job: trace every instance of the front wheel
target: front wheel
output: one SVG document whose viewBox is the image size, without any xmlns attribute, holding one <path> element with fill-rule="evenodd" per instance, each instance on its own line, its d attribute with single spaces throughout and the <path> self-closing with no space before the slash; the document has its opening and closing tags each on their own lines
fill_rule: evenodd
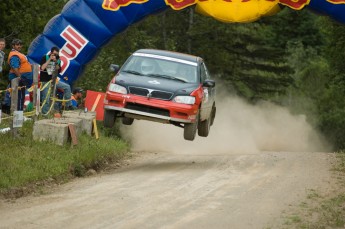
<svg viewBox="0 0 345 229">
<path fill-rule="evenodd" d="M 216 108 L 215 103 L 212 108 L 211 117 L 210 125 L 212 126 L 213 125 L 216 114 Z"/>
<path fill-rule="evenodd" d="M 198 126 L 199 120 L 199 114 L 197 114 L 196 119 L 197 120 L 193 123 L 190 123 L 184 124 L 184 139 L 186 140 L 193 141 L 195 138 Z"/>
<path fill-rule="evenodd" d="M 198 135 L 202 137 L 207 137 L 209 135 L 211 120 L 210 122 L 210 118 L 207 119 L 201 122 L 199 122 L 198 129 Z"/>
<path fill-rule="evenodd" d="M 116 111 L 112 110 L 104 110 L 104 116 L 103 123 L 104 127 L 108 128 L 112 128 L 114 126 L 116 119 Z"/>
</svg>

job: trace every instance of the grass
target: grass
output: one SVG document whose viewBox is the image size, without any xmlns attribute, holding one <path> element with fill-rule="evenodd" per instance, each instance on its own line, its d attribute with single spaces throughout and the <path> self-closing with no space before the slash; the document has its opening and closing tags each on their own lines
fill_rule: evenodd
<svg viewBox="0 0 345 229">
<path fill-rule="evenodd" d="M 285 224 L 282 228 L 296 228 L 315 229 L 338 228 L 345 228 L 345 152 L 341 152 L 337 154 L 338 162 L 334 168 L 334 172 L 339 176 L 338 181 L 337 188 L 331 191 L 333 192 L 327 196 L 323 196 L 315 190 L 309 190 L 307 195 L 307 199 L 301 204 L 298 209 L 295 209 L 293 213 L 288 214 L 285 218 L 286 219 Z"/>
<path fill-rule="evenodd" d="M 59 183 L 64 182 L 74 177 L 84 176 L 89 169 L 100 170 L 110 162 L 119 160 L 125 156 L 129 149 L 129 145 L 118 137 L 118 130 L 106 131 L 99 124 L 100 137 L 98 140 L 85 134 L 78 137 L 78 145 L 71 147 L 71 145 L 59 146 L 49 142 L 40 142 L 32 140 L 32 134 L 33 122 L 25 122 L 23 127 L 19 132 L 19 137 L 13 138 L 10 133 L 0 134 L 1 139 L 0 144 L 0 194 L 7 197 L 17 197 L 25 194 L 23 190 L 31 191 L 37 187 L 48 181 Z M 0 129 L 7 125 L 0 124 Z"/>
</svg>

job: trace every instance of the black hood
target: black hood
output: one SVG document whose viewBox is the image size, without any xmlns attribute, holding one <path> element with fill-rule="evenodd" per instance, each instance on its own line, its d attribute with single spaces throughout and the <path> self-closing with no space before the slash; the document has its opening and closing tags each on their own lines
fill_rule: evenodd
<svg viewBox="0 0 345 229">
<path fill-rule="evenodd" d="M 162 91 L 174 93 L 172 94 L 177 95 L 190 95 L 193 91 L 199 87 L 199 84 L 195 83 L 187 83 L 177 80 L 169 79 L 158 77 L 139 75 L 130 74 L 130 73 L 121 72 L 116 75 L 115 80 L 116 84 L 118 84 L 127 88 L 130 86 L 149 89 Z"/>
</svg>

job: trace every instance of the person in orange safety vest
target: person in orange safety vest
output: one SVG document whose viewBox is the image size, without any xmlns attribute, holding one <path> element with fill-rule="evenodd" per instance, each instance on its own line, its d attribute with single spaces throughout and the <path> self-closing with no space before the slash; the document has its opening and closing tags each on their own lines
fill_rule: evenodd
<svg viewBox="0 0 345 229">
<path fill-rule="evenodd" d="M 9 78 L 10 81 L 18 77 L 20 78 L 19 85 L 21 88 L 18 92 L 18 105 L 17 110 L 23 110 L 24 108 L 25 95 L 25 91 L 31 87 L 33 79 L 32 67 L 30 63 L 25 55 L 21 53 L 22 45 L 22 41 L 19 39 L 14 39 L 12 42 L 12 49 L 9 54 L 8 59 L 8 63 L 10 67 Z"/>
</svg>

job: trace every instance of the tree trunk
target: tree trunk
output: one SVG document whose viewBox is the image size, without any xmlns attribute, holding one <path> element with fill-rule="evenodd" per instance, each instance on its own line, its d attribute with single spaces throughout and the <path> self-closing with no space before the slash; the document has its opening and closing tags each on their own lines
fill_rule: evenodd
<svg viewBox="0 0 345 229">
<path fill-rule="evenodd" d="M 167 33 L 165 24 L 166 20 L 166 12 L 162 13 L 162 24 L 161 22 L 162 28 L 163 44 L 164 49 L 166 50 L 168 48 L 167 45 Z"/>
<path fill-rule="evenodd" d="M 193 26 L 194 12 L 194 8 L 190 8 L 189 11 L 189 21 L 188 26 L 189 24 L 188 31 L 188 36 L 187 49 L 189 54 L 193 53 L 192 52 L 192 38 L 190 34 L 191 31 Z"/>
</svg>

